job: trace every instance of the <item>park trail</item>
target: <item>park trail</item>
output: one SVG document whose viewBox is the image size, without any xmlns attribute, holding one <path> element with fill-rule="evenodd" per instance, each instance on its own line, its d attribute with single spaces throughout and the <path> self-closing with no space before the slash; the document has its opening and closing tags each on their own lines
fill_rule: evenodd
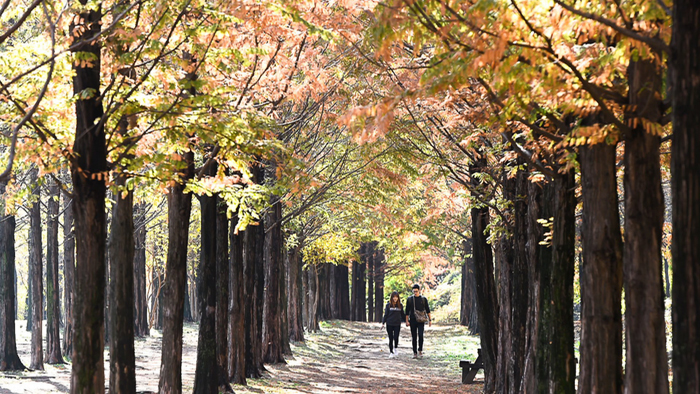
<svg viewBox="0 0 700 394">
<path fill-rule="evenodd" d="M 332 321 L 321 323 L 321 329 L 316 333 L 305 333 L 305 342 L 292 345 L 293 356 L 286 356 L 287 364 L 266 365 L 267 370 L 261 379 L 249 379 L 247 386 L 233 386 L 235 393 L 330 393 L 385 393 L 389 394 L 416 393 L 446 394 L 451 393 L 481 393 L 483 389 L 483 374 L 477 375 L 477 384 L 461 385 L 459 358 L 474 360 L 479 341 L 477 337 L 467 335 L 465 327 L 443 325 L 426 326 L 423 359 L 412 359 L 410 329 L 402 325 L 398 357 L 389 358 L 386 330 L 380 329 L 380 323 Z M 17 373 L 0 372 L 0 394 L 49 393 L 68 393 L 70 384 L 70 367 L 66 365 L 46 365 L 46 370 Z M 153 336 L 136 341 L 136 358 L 137 392 L 142 394 L 157 392 L 160 357 L 160 333 L 152 329 Z M 184 332 L 183 361 L 183 394 L 192 392 L 196 361 L 197 325 L 186 324 Z M 18 348 L 22 362 L 29 363 L 29 338 L 25 330 L 18 323 Z M 105 351 L 106 377 L 108 382 L 109 353 Z"/>
</svg>

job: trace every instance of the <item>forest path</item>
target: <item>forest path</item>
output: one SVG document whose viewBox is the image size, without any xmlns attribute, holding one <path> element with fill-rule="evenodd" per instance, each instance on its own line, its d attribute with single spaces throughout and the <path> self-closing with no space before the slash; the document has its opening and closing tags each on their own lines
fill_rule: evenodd
<svg viewBox="0 0 700 394">
<path fill-rule="evenodd" d="M 304 344 L 293 345 L 294 356 L 288 359 L 288 365 L 267 365 L 269 371 L 263 386 L 254 380 L 248 388 L 235 387 L 236 392 L 243 393 L 433 393 L 477 393 L 482 391 L 484 384 L 461 385 L 461 370 L 458 365 L 460 358 L 475 360 L 480 338 L 468 335 L 464 326 L 426 326 L 423 359 L 412 359 L 410 329 L 403 324 L 400 335 L 398 357 L 389 358 L 388 341 L 386 331 L 380 328 L 381 324 L 340 321 L 322 322 L 321 332 L 306 335 Z M 483 375 L 479 374 L 476 381 L 483 382 Z"/>
<path fill-rule="evenodd" d="M 388 358 L 388 341 L 386 331 L 379 328 L 382 324 L 341 321 L 321 322 L 321 331 L 305 335 L 306 342 L 292 345 L 294 356 L 287 358 L 287 364 L 269 365 L 262 379 L 248 379 L 248 386 L 233 386 L 235 393 L 287 393 L 291 394 L 378 393 L 426 393 L 437 394 L 460 393 L 480 393 L 484 384 L 462 385 L 459 359 L 475 360 L 480 338 L 467 334 L 466 328 L 459 326 L 438 326 L 426 327 L 423 360 L 412 359 L 410 329 L 404 325 L 401 330 L 398 357 Z M 45 365 L 46 370 L 16 373 L 0 371 L 0 394 L 49 393 L 68 393 L 70 385 L 70 365 Z M 157 391 L 160 362 L 160 332 L 152 329 L 152 337 L 136 339 L 136 358 L 137 392 L 146 393 Z M 184 330 L 182 377 L 184 393 L 192 393 L 196 361 L 197 325 L 186 324 Z M 23 362 L 28 365 L 30 336 L 23 326 L 24 321 L 17 321 L 18 351 Z M 109 353 L 105 350 L 106 380 L 109 379 Z M 476 381 L 484 381 L 481 372 Z"/>
</svg>

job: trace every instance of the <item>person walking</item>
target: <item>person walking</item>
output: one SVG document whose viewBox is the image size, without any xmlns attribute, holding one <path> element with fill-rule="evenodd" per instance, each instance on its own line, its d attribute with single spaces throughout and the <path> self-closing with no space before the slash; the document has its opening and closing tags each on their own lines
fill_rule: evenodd
<svg viewBox="0 0 700 394">
<path fill-rule="evenodd" d="M 421 295 L 420 285 L 414 284 L 412 287 L 413 295 L 407 299 L 407 302 L 405 314 L 406 326 L 410 327 L 412 338 L 413 359 L 419 359 L 423 357 L 424 328 L 426 321 L 431 327 L 431 321 L 429 304 L 426 298 Z"/>
<path fill-rule="evenodd" d="M 404 309 L 397 291 L 392 291 L 389 302 L 386 305 L 384 315 L 382 319 L 382 329 L 386 323 L 387 332 L 389 340 L 389 348 L 390 352 L 389 357 L 394 357 L 398 355 L 398 344 L 401 325 L 405 318 Z"/>
</svg>

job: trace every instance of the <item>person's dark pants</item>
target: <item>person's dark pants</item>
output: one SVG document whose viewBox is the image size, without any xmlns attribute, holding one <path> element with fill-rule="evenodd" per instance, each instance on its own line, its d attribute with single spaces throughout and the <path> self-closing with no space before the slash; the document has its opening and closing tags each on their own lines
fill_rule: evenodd
<svg viewBox="0 0 700 394">
<path fill-rule="evenodd" d="M 401 326 L 399 325 L 393 326 L 395 325 L 387 325 L 386 327 L 388 335 L 389 341 L 389 348 L 391 353 L 393 353 L 393 348 L 398 347 L 399 335 Z"/>
<path fill-rule="evenodd" d="M 424 327 L 425 323 L 410 322 L 410 327 L 412 338 L 412 342 L 413 354 L 417 354 L 418 350 L 422 352 L 423 345 L 423 341 Z"/>
</svg>

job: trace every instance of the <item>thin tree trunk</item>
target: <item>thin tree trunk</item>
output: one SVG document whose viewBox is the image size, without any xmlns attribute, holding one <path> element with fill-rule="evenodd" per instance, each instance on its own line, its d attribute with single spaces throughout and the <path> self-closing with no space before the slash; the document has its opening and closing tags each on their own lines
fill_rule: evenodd
<svg viewBox="0 0 700 394">
<path fill-rule="evenodd" d="M 380 249 L 377 249 L 377 252 L 374 264 L 375 280 L 375 306 L 374 304 L 376 321 L 381 321 L 383 315 L 384 299 L 384 286 L 385 264 L 384 248 Z"/>
<path fill-rule="evenodd" d="M 508 373 L 510 377 L 508 389 L 509 393 L 518 393 L 523 375 L 526 353 L 527 322 L 529 274 L 528 270 L 530 262 L 528 259 L 527 246 L 527 207 L 528 173 L 522 169 L 517 171 L 515 181 L 515 193 L 513 197 L 513 246 L 514 254 L 512 270 L 512 279 L 510 299 L 511 305 L 511 340 Z"/>
<path fill-rule="evenodd" d="M 229 369 L 230 383 L 246 385 L 246 340 L 245 317 L 247 308 L 245 298 L 244 256 L 243 234 L 237 234 L 235 228 L 238 222 L 237 215 L 231 220 L 230 243 L 230 260 L 231 268 L 229 274 L 229 288 L 230 294 L 228 314 L 229 314 Z"/>
<path fill-rule="evenodd" d="M 135 362 L 134 337 L 134 260 L 135 252 L 133 206 L 133 191 L 116 192 L 116 202 L 112 214 L 110 247 L 111 251 L 110 272 L 110 311 L 112 315 L 109 320 L 111 325 L 110 345 L 110 370 L 109 393 L 136 393 Z M 127 178 L 123 175 L 119 175 L 117 179 L 117 186 L 124 186 Z"/>
<path fill-rule="evenodd" d="M 218 367 L 218 383 L 220 391 L 232 391 L 228 382 L 228 350 L 229 346 L 228 337 L 228 333 L 229 275 L 229 242 L 227 211 L 227 207 L 223 199 L 217 198 L 216 217 L 216 265 L 215 269 L 216 281 L 216 355 Z"/>
<path fill-rule="evenodd" d="M 73 217 L 72 200 L 68 197 L 64 196 L 63 254 L 64 278 L 64 302 L 65 324 L 63 348 L 63 356 L 70 357 L 72 353 L 74 324 L 73 315 L 73 297 L 75 262 L 75 241 L 73 231 Z"/>
<path fill-rule="evenodd" d="M 485 385 L 484 392 L 489 393 L 494 392 L 496 385 L 496 376 L 498 332 L 497 318 L 499 314 L 499 306 L 497 300 L 494 279 L 494 267 L 491 247 L 488 243 L 487 227 L 489 222 L 489 209 L 485 208 L 472 208 L 471 213 L 472 222 L 473 251 L 476 282 L 478 313 L 481 332 L 480 336 L 482 353 L 484 363 Z M 471 172 L 479 172 L 485 164 L 485 159 L 480 159 L 475 166 L 471 168 Z M 473 176 L 474 187 L 479 187 L 477 178 Z"/>
<path fill-rule="evenodd" d="M 625 219 L 624 267 L 626 342 L 625 393 L 646 393 L 665 394 L 669 391 L 667 354 L 665 346 L 665 328 L 661 252 L 661 240 L 663 228 L 664 201 L 661 186 L 660 157 L 660 137 L 646 132 L 642 120 L 656 122 L 660 121 L 661 71 L 655 59 L 642 59 L 636 62 L 632 61 L 628 69 L 628 78 L 630 82 L 630 108 L 637 111 L 626 114 L 629 123 L 635 125 L 626 136 L 624 161 Z"/>
<path fill-rule="evenodd" d="M 29 259 L 29 263 L 31 267 L 30 275 L 32 297 L 31 308 L 32 321 L 31 338 L 31 356 L 30 369 L 39 370 L 44 370 L 43 359 L 42 327 L 43 319 L 43 294 L 42 239 L 40 201 L 40 189 L 37 178 L 38 170 L 34 167 L 30 176 L 30 182 L 34 188 L 32 195 L 36 200 L 32 205 L 29 212 L 30 220 Z"/>
<path fill-rule="evenodd" d="M 79 98 L 76 102 L 76 129 L 71 168 L 73 187 L 73 211 L 75 223 L 76 255 L 73 314 L 74 326 L 71 383 L 71 393 L 104 393 L 104 328 L 106 225 L 105 206 L 106 188 L 104 180 L 107 175 L 107 155 L 104 125 L 100 120 L 103 114 L 100 90 L 100 40 L 93 40 L 101 31 L 101 10 L 85 8 L 74 21 L 80 23 L 70 27 L 74 39 L 73 52 L 90 52 L 94 59 L 90 64 L 74 63 L 73 67 L 75 74 L 73 78 L 74 94 Z M 80 0 L 81 5 L 86 5 L 88 0 Z M 82 97 L 86 91 L 90 93 L 86 97 Z"/>
<path fill-rule="evenodd" d="M 340 318 L 346 320 L 350 320 L 350 298 L 349 275 L 349 269 L 348 265 L 339 265 L 339 274 L 338 278 L 335 282 L 339 284 L 340 310 Z"/>
<path fill-rule="evenodd" d="M 374 272 L 375 268 L 376 244 L 374 241 L 370 243 L 370 250 L 367 257 L 367 303 L 368 321 L 373 323 L 374 319 Z"/>
<path fill-rule="evenodd" d="M 2 182 L 0 186 L 0 371 L 16 370 L 21 371 L 25 368 L 18 355 L 16 344 L 15 323 L 15 288 L 14 284 L 15 274 L 15 230 L 16 224 L 14 215 L 5 215 L 6 183 Z"/>
<path fill-rule="evenodd" d="M 289 291 L 288 282 L 288 268 L 289 261 L 287 256 L 289 252 L 283 247 L 282 250 L 283 255 L 281 256 L 282 261 L 281 274 L 279 279 L 280 287 L 280 297 L 279 302 L 282 309 L 280 319 L 280 327 L 282 338 L 282 351 L 284 356 L 291 356 L 293 355 L 290 342 L 289 333 L 289 329 L 288 300 L 289 296 L 288 289 Z"/>
<path fill-rule="evenodd" d="M 318 278 L 317 265 L 309 267 L 307 271 L 309 287 L 308 319 L 307 324 L 307 331 L 316 333 L 319 329 L 318 314 L 319 279 Z"/>
<path fill-rule="evenodd" d="M 134 332 L 135 336 L 142 337 L 149 336 L 150 332 L 148 322 L 148 311 L 146 289 L 146 239 L 147 233 L 145 219 L 145 204 L 142 203 L 135 206 L 136 214 L 136 218 L 134 234 L 135 252 L 134 257 L 134 274 L 135 308 L 134 312 L 135 328 Z"/>
<path fill-rule="evenodd" d="M 511 299 L 513 280 L 513 262 L 514 258 L 513 247 L 513 234 L 501 236 L 496 245 L 496 263 L 499 268 L 497 272 L 499 300 L 497 361 L 496 368 L 496 393 L 507 393 L 513 377 L 509 374 L 512 351 L 511 347 L 513 339 L 511 330 L 512 324 L 512 306 Z M 515 202 L 515 179 L 504 175 L 502 179 L 503 196 L 507 201 Z M 508 208 L 505 212 L 511 221 L 513 215 L 512 208 Z M 512 228 L 512 223 L 506 225 Z"/>
<path fill-rule="evenodd" d="M 182 390 L 181 370 L 182 354 L 182 341 L 184 306 L 184 293 L 186 289 L 187 253 L 192 194 L 184 192 L 185 184 L 177 183 L 170 187 L 168 195 L 168 247 L 164 287 L 160 295 L 161 299 L 159 303 L 162 308 L 163 331 L 161 365 L 159 381 L 159 392 L 163 394 L 180 394 Z M 186 166 L 180 176 L 183 182 L 191 178 L 194 172 L 194 154 L 190 151 L 184 154 L 183 161 Z"/>
<path fill-rule="evenodd" d="M 339 311 L 338 286 L 336 282 L 337 276 L 336 272 L 338 267 L 334 264 L 331 264 L 330 268 L 329 281 L 329 287 L 330 297 L 329 301 L 330 305 L 330 319 L 337 319 L 339 316 Z"/>
<path fill-rule="evenodd" d="M 670 58 L 673 91 L 672 98 L 673 141 L 671 158 L 673 209 L 672 219 L 673 233 L 672 253 L 673 259 L 673 305 L 673 393 L 696 393 L 700 392 L 700 304 L 700 242 L 696 239 L 700 231 L 700 159 L 697 154 L 700 150 L 699 112 L 700 91 L 700 3 L 690 0 L 674 0 L 673 5 L 673 15 L 672 54 Z"/>
<path fill-rule="evenodd" d="M 200 262 L 198 272 L 199 285 L 197 290 L 201 316 L 199 330 L 196 367 L 193 394 L 218 394 L 218 368 L 216 354 L 216 285 L 217 247 L 216 243 L 217 237 L 216 233 L 217 227 L 217 196 L 204 196 L 199 197 L 201 208 L 201 239 Z"/>
<path fill-rule="evenodd" d="M 281 310 L 279 288 L 279 281 L 282 263 L 281 259 L 282 239 L 281 223 L 282 215 L 282 206 L 278 197 L 273 196 L 271 200 L 271 206 L 266 217 L 265 222 L 268 229 L 265 235 L 264 269 L 265 273 L 264 284 L 266 289 L 263 309 L 262 346 L 263 362 L 272 364 L 285 362 L 282 352 L 282 342 L 280 326 L 280 316 Z M 267 168 L 274 173 L 276 166 L 273 164 Z"/>
<path fill-rule="evenodd" d="M 256 258 L 255 254 L 257 239 L 257 228 L 254 226 L 249 226 L 244 232 L 244 258 L 245 264 L 244 268 L 245 288 L 246 292 L 245 297 L 245 333 L 246 339 L 245 343 L 246 347 L 245 351 L 246 373 L 246 377 L 251 378 L 259 378 L 261 374 L 256 361 L 257 342 L 259 342 L 259 337 L 256 318 L 255 300 L 257 292 L 256 285 Z"/>
<path fill-rule="evenodd" d="M 582 248 L 583 257 L 579 272 L 581 292 L 581 328 L 580 363 L 578 385 L 578 393 L 621 393 L 623 381 L 622 364 L 622 326 L 621 305 L 622 283 L 622 243 L 618 205 L 615 146 L 601 143 L 591 146 L 582 146 L 579 151 L 583 202 Z"/>
<path fill-rule="evenodd" d="M 60 340 L 60 325 L 61 319 L 60 315 L 59 272 L 59 252 L 59 242 L 58 238 L 60 189 L 57 183 L 52 181 L 49 187 L 49 198 L 47 204 L 47 258 L 46 293 L 47 305 L 46 309 L 47 319 L 46 358 L 46 363 L 51 364 L 60 364 L 64 363 L 61 351 Z"/>
<path fill-rule="evenodd" d="M 288 300 L 288 329 L 290 341 L 297 342 L 305 341 L 303 332 L 304 328 L 303 307 L 304 291 L 302 282 L 304 273 L 302 270 L 300 248 L 297 246 L 290 250 L 288 254 L 289 277 L 288 282 L 289 295 Z"/>
</svg>

